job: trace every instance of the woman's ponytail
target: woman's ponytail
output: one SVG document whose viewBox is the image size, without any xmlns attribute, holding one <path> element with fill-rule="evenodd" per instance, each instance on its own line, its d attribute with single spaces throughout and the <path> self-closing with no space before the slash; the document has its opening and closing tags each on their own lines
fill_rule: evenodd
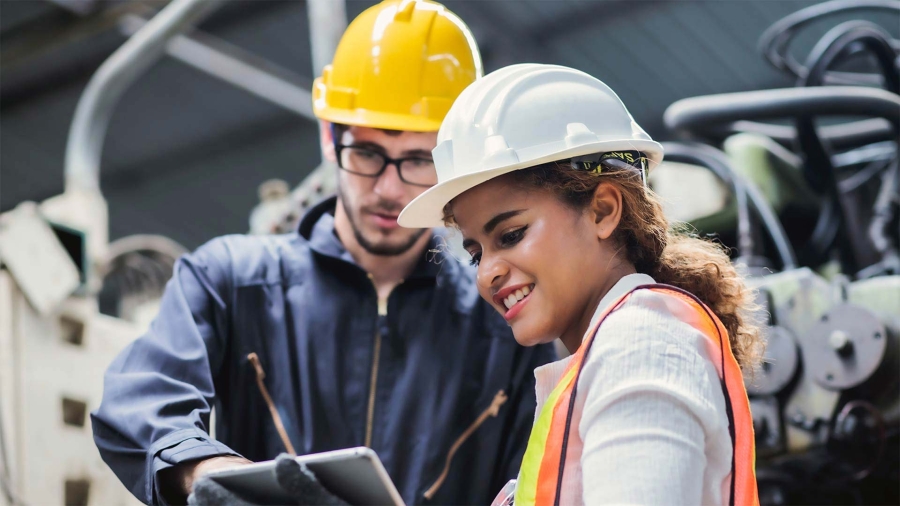
<svg viewBox="0 0 900 506">
<path fill-rule="evenodd" d="M 667 243 L 659 260 L 647 273 L 660 283 L 672 285 L 692 293 L 706 304 L 718 317 L 728 331 L 732 351 L 737 361 L 742 367 L 753 368 L 761 359 L 762 343 L 759 327 L 753 321 L 749 311 L 754 305 L 752 291 L 748 289 L 723 248 L 716 243 L 682 234 L 670 233 L 667 238 Z"/>
</svg>

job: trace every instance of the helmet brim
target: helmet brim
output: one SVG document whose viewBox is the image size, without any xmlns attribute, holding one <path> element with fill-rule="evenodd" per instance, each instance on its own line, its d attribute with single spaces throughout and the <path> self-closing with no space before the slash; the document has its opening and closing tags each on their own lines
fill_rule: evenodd
<svg viewBox="0 0 900 506">
<path fill-rule="evenodd" d="M 614 141 L 600 141 L 582 145 L 536 158 L 502 166 L 489 168 L 473 173 L 457 176 L 442 182 L 428 189 L 408 204 L 398 216 L 398 225 L 408 228 L 431 228 L 444 226 L 443 209 L 452 200 L 463 193 L 487 181 L 508 173 L 555 161 L 564 160 L 578 156 L 622 150 L 636 150 L 644 153 L 649 159 L 649 170 L 655 168 L 663 160 L 663 148 L 659 143 L 649 140 L 629 140 L 625 142 L 617 140 Z"/>
</svg>

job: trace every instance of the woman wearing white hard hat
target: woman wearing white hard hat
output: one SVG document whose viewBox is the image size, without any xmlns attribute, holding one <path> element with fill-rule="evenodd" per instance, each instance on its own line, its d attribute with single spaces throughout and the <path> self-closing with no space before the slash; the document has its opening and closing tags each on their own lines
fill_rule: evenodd
<svg viewBox="0 0 900 506">
<path fill-rule="evenodd" d="M 539 407 L 514 492 L 515 504 L 757 504 L 753 428 L 740 367 L 751 367 L 759 355 L 759 330 L 746 316 L 750 294 L 724 252 L 715 244 L 669 231 L 659 203 L 646 185 L 647 172 L 662 161 L 663 149 L 639 127 L 615 93 L 602 82 L 582 72 L 561 66 L 525 64 L 503 68 L 470 85 L 457 99 L 441 126 L 434 154 L 439 183 L 411 202 L 398 217 L 402 227 L 431 227 L 446 224 L 458 227 L 476 268 L 479 293 L 505 317 L 519 343 L 529 346 L 560 339 L 573 356 L 535 370 Z"/>
</svg>

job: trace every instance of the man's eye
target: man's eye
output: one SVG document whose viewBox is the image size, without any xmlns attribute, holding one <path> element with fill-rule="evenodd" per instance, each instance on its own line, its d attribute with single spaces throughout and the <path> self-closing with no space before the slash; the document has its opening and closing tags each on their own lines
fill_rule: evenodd
<svg viewBox="0 0 900 506">
<path fill-rule="evenodd" d="M 527 226 L 524 226 L 519 228 L 505 233 L 501 235 L 500 240 L 501 246 L 506 247 L 513 246 L 519 242 L 524 236 Z"/>
<path fill-rule="evenodd" d="M 412 167 L 417 168 L 433 168 L 434 164 L 433 160 L 417 158 L 410 158 L 412 159 L 407 159 L 407 163 L 411 165 Z"/>
<path fill-rule="evenodd" d="M 471 253 L 470 265 L 474 266 L 478 266 L 480 262 L 482 254 L 481 252 L 477 252 L 475 253 Z"/>
</svg>

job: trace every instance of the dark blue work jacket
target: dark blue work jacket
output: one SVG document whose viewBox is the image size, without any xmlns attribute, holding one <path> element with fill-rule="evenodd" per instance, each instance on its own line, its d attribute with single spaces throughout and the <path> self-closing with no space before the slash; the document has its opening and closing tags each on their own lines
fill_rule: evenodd
<svg viewBox="0 0 900 506">
<path fill-rule="evenodd" d="M 158 478 L 162 470 L 192 459 L 238 454 L 254 461 L 272 459 L 285 449 L 247 356 L 256 352 L 266 375 L 264 381 L 296 452 L 304 454 L 365 445 L 367 437 L 407 503 L 488 504 L 507 480 L 516 476 L 533 420 L 535 405 L 533 369 L 556 358 L 550 346 L 527 348 L 517 345 L 503 319 L 478 296 L 472 269 L 433 249 L 421 259 L 411 276 L 391 292 L 385 314 L 379 315 L 376 292 L 365 271 L 358 267 L 334 233 L 333 198 L 312 209 L 301 222 L 299 233 L 276 236 L 229 236 L 213 240 L 179 261 L 162 300 L 160 312 L 147 333 L 125 348 L 106 372 L 102 404 L 92 416 L 94 438 L 104 460 L 135 496 L 147 503 L 163 503 Z M 464 434 L 494 402 L 501 390 L 508 399 L 490 416 L 467 438 Z M 210 409 L 216 407 L 216 441 L 209 436 Z M 465 440 L 453 455 L 450 448 L 459 439 Z M 446 464 L 449 473 L 440 481 Z"/>
</svg>

